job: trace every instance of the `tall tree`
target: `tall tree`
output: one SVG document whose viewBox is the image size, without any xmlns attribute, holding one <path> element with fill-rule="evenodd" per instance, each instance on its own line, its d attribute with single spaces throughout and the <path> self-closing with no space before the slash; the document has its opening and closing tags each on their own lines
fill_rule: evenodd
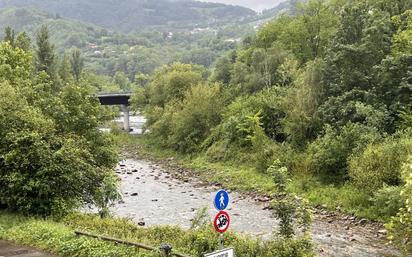
<svg viewBox="0 0 412 257">
<path fill-rule="evenodd" d="M 5 30 L 5 35 L 4 40 L 5 42 L 9 42 L 11 46 L 15 47 L 15 34 L 14 30 L 10 27 L 6 27 Z"/>
<path fill-rule="evenodd" d="M 127 77 L 124 72 L 116 72 L 115 76 L 113 78 L 113 82 L 118 85 L 121 90 L 124 91 L 129 91 L 130 89 L 130 82 L 128 78 Z"/>
<path fill-rule="evenodd" d="M 81 58 L 81 53 L 79 49 L 77 49 L 77 48 L 72 51 L 71 59 L 70 60 L 72 68 L 72 73 L 77 82 L 78 80 L 79 82 L 81 75 L 84 65 L 84 61 L 82 57 Z"/>
<path fill-rule="evenodd" d="M 29 36 L 28 36 L 26 32 L 22 32 L 20 33 L 19 33 L 16 39 L 15 43 L 15 47 L 17 47 L 27 52 L 30 51 L 31 44 L 31 40 Z"/>
<path fill-rule="evenodd" d="M 64 54 L 62 59 L 60 63 L 59 70 L 59 75 L 63 83 L 67 83 L 73 80 L 72 71 L 72 69 L 69 58 L 67 55 L 68 54 Z"/>
<path fill-rule="evenodd" d="M 36 63 L 36 67 L 38 71 L 44 71 L 49 74 L 51 78 L 55 77 L 54 71 L 55 59 L 56 59 L 54 51 L 54 46 L 50 41 L 50 37 L 48 27 L 45 25 L 40 28 L 40 29 L 37 35 L 36 42 L 37 46 L 36 53 L 37 58 Z"/>
</svg>

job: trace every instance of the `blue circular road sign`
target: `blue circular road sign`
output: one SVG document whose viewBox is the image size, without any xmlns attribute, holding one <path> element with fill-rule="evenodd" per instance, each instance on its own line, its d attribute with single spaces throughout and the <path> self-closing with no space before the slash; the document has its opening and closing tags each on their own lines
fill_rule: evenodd
<svg viewBox="0 0 412 257">
<path fill-rule="evenodd" d="M 216 194 L 215 196 L 214 203 L 216 209 L 221 211 L 226 209 L 228 207 L 229 203 L 229 194 L 224 190 L 219 190 Z"/>
</svg>

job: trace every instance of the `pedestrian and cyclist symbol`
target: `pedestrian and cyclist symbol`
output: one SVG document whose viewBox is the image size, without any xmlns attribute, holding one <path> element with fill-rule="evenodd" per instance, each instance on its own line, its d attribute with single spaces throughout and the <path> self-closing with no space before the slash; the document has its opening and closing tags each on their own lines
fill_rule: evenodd
<svg viewBox="0 0 412 257">
<path fill-rule="evenodd" d="M 220 190 L 216 193 L 214 201 L 215 208 L 221 211 L 224 210 L 228 207 L 229 201 L 229 197 L 228 193 L 224 190 Z"/>
</svg>

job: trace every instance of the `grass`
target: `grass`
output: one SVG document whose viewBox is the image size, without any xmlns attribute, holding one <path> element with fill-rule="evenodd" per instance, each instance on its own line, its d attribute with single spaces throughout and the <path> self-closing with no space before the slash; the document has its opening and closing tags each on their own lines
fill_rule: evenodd
<svg viewBox="0 0 412 257">
<path fill-rule="evenodd" d="M 173 161 L 179 166 L 193 170 L 203 181 L 214 183 L 221 183 L 224 188 L 246 193 L 256 193 L 264 195 L 270 195 L 276 191 L 276 189 L 271 177 L 267 174 L 257 171 L 253 165 L 238 164 L 234 162 L 210 162 L 203 153 L 195 155 L 183 155 L 169 149 L 162 149 L 153 145 L 146 136 L 133 136 L 121 133 L 116 136 L 117 142 L 124 152 L 130 153 L 133 157 L 137 156 L 143 158 L 161 160 L 173 158 Z M 386 222 L 388 217 L 376 213 L 376 207 L 371 202 L 370 196 L 355 187 L 349 183 L 342 185 L 327 184 L 312 176 L 301 175 L 293 177 L 288 187 L 289 191 L 298 195 L 308 200 L 311 205 L 333 210 L 339 209 L 345 213 L 372 220 Z"/>
<path fill-rule="evenodd" d="M 201 256 L 205 253 L 215 251 L 219 245 L 218 235 L 213 230 L 211 224 L 205 225 L 199 228 L 190 230 L 183 230 L 178 227 L 169 226 L 145 228 L 139 227 L 126 219 L 118 219 L 110 218 L 102 219 L 96 216 L 81 214 L 71 214 L 59 222 L 45 219 L 24 217 L 16 214 L 0 212 L 0 239 L 13 241 L 17 243 L 35 247 L 51 252 L 59 256 L 68 257 L 149 257 L 159 256 L 159 251 L 153 251 L 141 250 L 95 239 L 76 236 L 74 231 L 79 230 L 134 242 L 138 242 L 157 247 L 164 243 L 172 245 L 173 249 L 190 256 Z M 263 242 L 256 241 L 246 236 L 242 236 L 227 232 L 226 237 L 227 245 L 235 248 L 238 256 L 251 257 L 257 257 L 282 256 L 286 257 L 313 256 L 313 247 L 309 239 L 305 238 L 278 240 Z"/>
</svg>

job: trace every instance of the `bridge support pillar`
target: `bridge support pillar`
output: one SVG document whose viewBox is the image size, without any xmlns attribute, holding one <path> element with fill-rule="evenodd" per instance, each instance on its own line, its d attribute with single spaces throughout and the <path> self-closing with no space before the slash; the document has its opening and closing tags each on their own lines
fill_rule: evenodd
<svg viewBox="0 0 412 257">
<path fill-rule="evenodd" d="M 124 120 L 123 129 L 127 132 L 131 131 L 130 130 L 129 115 L 129 109 L 127 105 L 121 105 L 121 108 L 124 116 Z"/>
</svg>

